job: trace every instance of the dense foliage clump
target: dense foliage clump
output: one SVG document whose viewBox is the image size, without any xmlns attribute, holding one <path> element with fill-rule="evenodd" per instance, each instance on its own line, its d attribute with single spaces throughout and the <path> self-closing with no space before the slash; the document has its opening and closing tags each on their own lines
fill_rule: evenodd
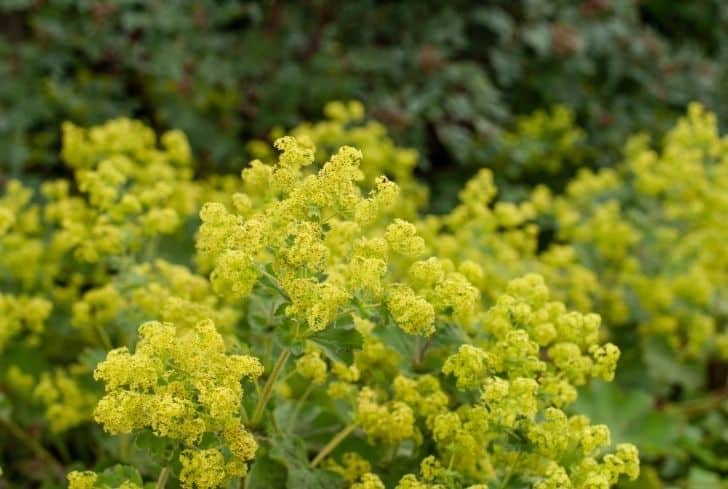
<svg viewBox="0 0 728 489">
<path fill-rule="evenodd" d="M 513 147 L 510 132 L 522 125 L 520 117 L 561 104 L 569 108 L 585 131 L 586 150 L 578 165 L 611 164 L 629 133 L 642 129 L 661 135 L 690 100 L 698 100 L 709 106 L 725 124 L 726 42 L 728 7 L 724 1 L 675 2 L 668 0 L 592 0 L 578 1 L 531 0 L 358 2 L 251 2 L 200 0 L 191 3 L 122 1 L 42 1 L 14 0 L 0 4 L 0 105 L 5 118 L 0 127 L 0 165 L 15 175 L 50 171 L 59 143 L 57 128 L 63 119 L 90 126 L 121 115 L 139 117 L 158 130 L 177 128 L 185 130 L 206 169 L 233 169 L 246 162 L 244 142 L 265 136 L 273 126 L 289 127 L 318 117 L 323 104 L 333 99 L 360 98 L 399 141 L 419 150 L 435 194 L 447 202 L 468 174 L 452 168 L 499 167 L 507 157 L 509 172 L 497 175 L 518 184 L 522 177 L 549 179 L 555 167 L 550 162 L 545 173 L 532 170 L 541 143 L 551 135 L 529 131 L 529 146 Z"/>
</svg>

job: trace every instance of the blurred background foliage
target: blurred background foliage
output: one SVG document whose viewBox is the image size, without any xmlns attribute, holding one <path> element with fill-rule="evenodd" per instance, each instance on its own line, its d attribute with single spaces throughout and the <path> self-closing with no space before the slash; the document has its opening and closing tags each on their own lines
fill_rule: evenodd
<svg viewBox="0 0 728 489">
<path fill-rule="evenodd" d="M 724 122 L 728 116 L 726 89 L 728 3 L 722 0 L 678 2 L 667 0 L 493 0 L 485 2 L 420 0 L 335 2 L 330 0 L 241 2 L 237 0 L 199 0 L 152 2 L 136 0 L 1 0 L 0 5 L 0 160 L 3 172 L 13 176 L 53 172 L 59 148 L 58 124 L 66 119 L 86 126 L 122 115 L 140 118 L 157 129 L 180 128 L 190 137 L 202 174 L 240 168 L 248 159 L 244 142 L 266 136 L 273 126 L 289 128 L 304 120 L 320 120 L 322 108 L 329 100 L 358 98 L 368 107 L 372 116 L 387 126 L 397 143 L 420 149 L 419 173 L 433 186 L 433 209 L 443 211 L 452 205 L 457 188 L 479 167 L 508 167 L 496 173 L 503 187 L 516 191 L 532 182 L 547 180 L 557 190 L 579 166 L 604 166 L 614 162 L 627 135 L 638 129 L 660 135 L 691 100 L 701 101 Z M 544 150 L 556 137 L 567 139 L 560 155 L 544 159 Z M 572 118 L 583 132 L 564 135 Z M 546 112 L 526 118 L 540 108 Z"/>
</svg>

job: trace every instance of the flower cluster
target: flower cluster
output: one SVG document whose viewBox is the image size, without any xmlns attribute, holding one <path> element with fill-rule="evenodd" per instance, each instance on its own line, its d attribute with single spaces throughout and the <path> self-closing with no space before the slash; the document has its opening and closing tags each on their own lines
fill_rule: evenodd
<svg viewBox="0 0 728 489">
<path fill-rule="evenodd" d="M 464 277 L 452 271 L 419 286 L 406 272 L 425 251 L 425 243 L 414 225 L 402 219 L 396 219 L 385 225 L 387 213 L 398 203 L 398 187 L 385 177 L 377 178 L 373 190 L 365 195 L 359 184 L 364 177 L 359 167 L 363 153 L 351 147 L 342 147 L 318 171 L 308 170 L 313 161 L 314 149 L 308 141 L 285 137 L 274 143 L 282 151 L 278 164 L 271 166 L 255 160 L 242 174 L 242 192 L 237 193 L 234 202 L 246 202 L 229 210 L 221 203 L 206 203 L 200 213 L 202 224 L 196 240 L 199 266 L 211 270 L 210 279 L 215 290 L 229 299 L 249 297 L 257 283 L 263 280 L 280 291 L 287 303 L 285 312 L 297 323 L 298 335 L 307 336 L 325 329 L 349 308 L 368 303 L 384 303 L 394 321 L 409 334 L 429 336 L 434 332 L 437 318 L 457 318 L 471 314 L 478 294 Z"/>
<path fill-rule="evenodd" d="M 472 247 L 452 245 L 450 259 L 431 254 L 447 248 L 447 240 L 481 237 L 483 221 L 490 231 L 509 229 L 491 240 L 498 252 L 517 260 L 529 253 L 533 263 L 538 265 L 533 227 L 529 222 L 536 214 L 535 204 L 487 206 L 495 192 L 489 173 L 481 173 L 462 193 L 463 204 L 447 217 L 425 219 L 417 226 L 388 212 L 400 197 L 393 183 L 382 179 L 368 196 L 361 189 L 360 152 L 345 146 L 318 169 L 312 168 L 315 150 L 310 141 L 284 137 L 274 143 L 283 152 L 275 166 L 253 161 L 230 208 L 221 203 L 206 203 L 201 213 L 202 225 L 197 237 L 198 263 L 209 270 L 214 290 L 228 299 L 242 299 L 252 309 L 263 299 L 274 300 L 264 326 L 281 341 L 283 363 L 288 349 L 306 352 L 295 361 L 295 372 L 312 384 L 302 394 L 294 379 L 278 388 L 278 401 L 298 414 L 311 391 L 349 406 L 344 430 L 335 443 L 350 435 L 387 446 L 392 454 L 402 452 L 428 457 L 428 479 L 411 473 L 403 477 L 397 487 L 438 487 L 455 473 L 471 487 L 505 479 L 514 473 L 534 484 L 545 484 L 556 470 L 577 488 L 589 477 L 605 481 L 608 488 L 623 474 L 635 478 L 636 453 L 631 446 L 603 456 L 611 443 L 605 426 L 591 426 L 583 416 L 567 416 L 564 410 L 577 398 L 577 388 L 594 378 L 612 380 L 620 352 L 614 345 L 599 343 L 601 322 L 598 315 L 569 311 L 562 302 L 553 301 L 541 275 L 530 274 L 509 282 L 506 274 L 498 272 L 505 294 L 494 291 L 478 254 L 461 261 L 457 250 L 467 253 Z M 321 332 L 340 331 L 344 324 L 352 324 L 362 341 L 349 367 L 327 350 L 301 346 L 305 340 L 316 343 Z M 342 464 L 328 463 L 356 488 L 384 487 L 376 466 L 385 462 L 347 455 Z M 554 249 L 553 267 L 545 263 L 542 268 L 557 275 L 560 267 L 573 265 L 573 254 Z M 408 365 L 408 354 L 391 343 L 394 337 L 405 344 L 415 341 L 413 364 Z M 491 309 L 483 304 L 477 284 L 495 296 Z M 426 350 L 448 331 L 459 340 Z M 466 230 L 456 237 L 446 236 L 447 229 Z M 434 465 L 448 467 L 435 476 Z M 314 388 L 328 382 L 325 392 Z M 624 455 L 622 466 L 613 462 Z"/>
<path fill-rule="evenodd" d="M 52 304 L 46 299 L 38 297 L 18 296 L 10 294 L 0 294 L 0 354 L 10 340 L 21 335 L 26 335 L 28 341 L 36 344 L 44 328 L 45 323 L 51 312 Z"/>
<path fill-rule="evenodd" d="M 214 295 L 207 279 L 161 257 L 160 247 L 168 235 L 181 236 L 183 225 L 197 212 L 204 185 L 192 180 L 191 156 L 185 136 L 179 131 L 166 132 L 158 141 L 153 131 L 139 122 L 120 119 L 87 130 L 67 123 L 63 128 L 63 162 L 73 174 L 73 180 L 47 180 L 34 189 L 11 179 L 0 197 L 0 270 L 4 287 L 0 299 L 0 350 L 20 351 L 20 355 L 38 354 L 52 360 L 40 371 L 23 362 L 0 374 L 0 382 L 11 387 L 12 401 L 21 411 L 41 406 L 50 431 L 57 434 L 91 421 L 93 407 L 99 397 L 99 388 L 90 380 L 91 359 L 116 346 L 133 343 L 138 323 L 153 319 L 174 322 L 179 328 L 188 328 L 204 319 L 213 319 L 231 344 L 237 341 L 231 334 L 240 311 L 225 305 Z M 15 388 L 22 376 L 37 384 L 36 390 Z M 175 256 L 173 261 L 186 260 L 184 254 Z"/>
<path fill-rule="evenodd" d="M 627 145 L 625 161 L 618 167 L 597 172 L 584 172 L 570 184 L 565 195 L 554 200 L 551 206 L 561 238 L 573 243 L 582 261 L 600 276 L 598 293 L 605 315 L 614 326 L 635 324 L 646 337 L 663 337 L 676 352 L 695 360 L 712 351 L 724 352 L 728 334 L 714 319 L 721 316 L 716 299 L 726 292 L 728 277 L 723 243 L 728 236 L 723 222 L 728 209 L 728 137 L 719 136 L 715 116 L 706 112 L 700 105 L 692 104 L 687 114 L 664 139 L 661 152 L 650 149 L 648 138 L 642 135 L 634 136 Z M 636 307 L 631 304 L 635 297 L 638 302 Z"/>
<path fill-rule="evenodd" d="M 584 144 L 585 136 L 584 131 L 575 125 L 575 116 L 569 108 L 557 104 L 549 112 L 540 110 L 526 116 L 519 117 L 516 122 L 516 128 L 511 131 L 505 131 L 496 141 L 496 149 L 495 162 L 497 170 L 503 172 L 507 178 L 516 180 L 530 173 L 540 173 L 553 174 L 562 171 L 565 167 L 579 163 L 585 151 Z"/>
<path fill-rule="evenodd" d="M 0 348 L 38 351 L 62 364 L 40 372 L 18 364 L 0 375 L 3 389 L 19 407 L 41 404 L 49 430 L 58 436 L 93 419 L 110 435 L 130 435 L 155 463 L 138 464 L 146 478 L 159 466 L 158 488 L 170 477 L 176 486 L 192 489 L 222 488 L 245 477 L 262 484 L 285 477 L 287 486 L 331 487 L 344 482 L 357 489 L 482 489 L 516 479 L 535 487 L 610 488 L 623 476 L 637 477 L 637 451 L 629 444 L 612 447 L 608 428 L 571 411 L 579 389 L 593 379 L 612 380 L 621 350 L 602 340 L 601 317 L 592 313 L 594 276 L 578 262 L 579 250 L 569 244 L 539 248 L 537 218 L 557 209 L 557 200 L 544 191 L 524 203 L 498 202 L 492 174 L 483 170 L 460 192 L 461 203 L 448 215 L 416 217 L 420 194 L 410 180 L 416 155 L 392 144 L 374 123 L 358 127 L 362 107 L 354 103 L 328 106 L 329 121 L 318 126 L 302 126 L 273 142 L 278 158 L 258 144 L 261 155 L 236 177 L 193 181 L 188 148 L 180 132 L 166 133 L 159 148 L 153 132 L 139 123 L 121 119 L 89 130 L 65 125 L 63 157 L 74 173 L 75 186 L 64 180 L 44 183 L 39 196 L 16 182 L 0 200 L 1 270 L 13 288 L 0 295 Z M 69 473 L 70 488 L 143 487 L 142 477 L 130 469 Z M 185 232 L 184 222 L 197 211 L 200 218 L 193 255 L 165 242 L 164 235 Z M 107 450 L 118 460 L 130 461 L 120 442 Z M 613 254 L 634 244 L 625 239 L 606 246 Z M 364 152 L 349 145 L 336 149 L 342 139 L 361 142 Z M 616 211 L 611 209 L 602 218 L 608 227 Z M 256 386 L 243 393 L 244 378 Z"/>
<path fill-rule="evenodd" d="M 411 219 L 426 202 L 426 189 L 414 179 L 413 173 L 419 157 L 414 149 L 397 146 L 387 134 L 386 129 L 380 122 L 373 120 L 365 120 L 365 109 L 359 101 L 340 102 L 336 101 L 327 104 L 324 109 L 325 120 L 314 123 L 302 123 L 291 130 L 288 134 L 299 140 L 310 141 L 315 148 L 314 157 L 316 164 L 324 164 L 341 146 L 348 145 L 361 149 L 363 155 L 360 167 L 364 177 L 359 185 L 368 190 L 375 186 L 381 175 L 386 175 L 396 181 L 406 198 L 401 200 L 394 212 L 400 217 Z M 276 160 L 276 156 L 270 144 L 261 140 L 253 140 L 248 145 L 248 149 L 254 157 L 271 164 Z M 271 135 L 275 141 L 284 134 L 279 130 L 274 130 Z"/>
<path fill-rule="evenodd" d="M 198 322 L 191 330 L 179 331 L 170 323 L 148 322 L 139 327 L 139 339 L 135 353 L 130 353 L 125 347 L 110 351 L 107 358 L 97 366 L 93 377 L 104 382 L 107 391 L 96 407 L 94 417 L 108 433 L 116 434 L 148 429 L 158 436 L 174 440 L 184 448 L 180 455 L 181 471 L 179 477 L 185 487 L 216 488 L 229 478 L 244 476 L 247 470 L 246 462 L 253 458 L 257 449 L 256 441 L 243 425 L 240 416 L 242 394 L 241 377 L 255 379 L 263 373 L 263 367 L 256 358 L 245 355 L 227 355 L 222 338 L 210 320 Z M 204 449 L 201 445 L 204 435 L 215 437 L 216 446 Z"/>
<path fill-rule="evenodd" d="M 46 372 L 42 374 L 33 392 L 34 397 L 42 403 L 45 409 L 45 416 L 48 421 L 50 429 L 53 433 L 58 433 L 79 425 L 91 418 L 91 415 L 98 400 L 98 396 L 85 385 L 88 373 L 83 365 L 73 365 L 67 369 L 58 369 L 51 373 Z"/>
<path fill-rule="evenodd" d="M 418 229 L 425 240 L 429 249 L 480 290 L 481 295 L 490 303 L 495 302 L 511 279 L 532 272 L 542 275 L 551 286 L 554 296 L 581 311 L 591 311 L 595 304 L 593 295 L 599 283 L 594 272 L 582 264 L 574 248 L 568 244 L 554 243 L 543 249 L 539 249 L 539 227 L 535 219 L 552 205 L 553 199 L 548 190 L 540 189 L 530 199 L 519 203 L 496 201 L 497 192 L 492 171 L 483 169 L 470 180 L 460 193 L 460 203 L 450 213 L 440 216 L 426 216 L 418 221 Z"/>
<path fill-rule="evenodd" d="M 170 131 L 161 137 L 162 149 L 157 148 L 156 136 L 151 129 L 138 122 L 125 119 L 118 119 L 87 130 L 66 122 L 63 127 L 63 146 L 62 155 L 67 165 L 74 170 L 79 190 L 84 194 L 84 200 L 71 196 L 66 182 L 51 182 L 44 185 L 44 193 L 49 201 L 45 211 L 48 221 L 60 225 L 62 230 L 58 234 L 59 245 L 73 251 L 76 258 L 83 262 L 93 263 L 108 255 L 118 255 L 141 249 L 149 237 L 172 233 L 178 229 L 185 217 L 193 213 L 196 206 L 197 186 L 191 181 L 190 152 L 186 137 L 178 131 Z"/>
</svg>

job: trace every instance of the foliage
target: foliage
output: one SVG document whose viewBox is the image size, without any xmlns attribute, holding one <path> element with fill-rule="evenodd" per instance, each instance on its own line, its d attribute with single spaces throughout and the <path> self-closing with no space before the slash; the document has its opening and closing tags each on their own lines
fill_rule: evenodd
<svg viewBox="0 0 728 489">
<path fill-rule="evenodd" d="M 187 133 L 205 171 L 236 168 L 245 163 L 244 141 L 264 138 L 273 126 L 289 127 L 314 118 L 328 100 L 359 98 L 401 143 L 418 148 L 439 209 L 444 210 L 467 174 L 457 167 L 497 167 L 510 160 L 515 164 L 506 177 L 517 184 L 524 165 L 531 178 L 548 177 L 554 166 L 533 174 L 539 135 L 529 149 L 509 148 L 509 133 L 519 124 L 517 117 L 560 104 L 569 108 L 583 128 L 589 153 L 577 161 L 581 167 L 612 163 L 628 134 L 641 129 L 660 135 L 690 100 L 699 100 L 711 107 L 725 123 L 726 40 L 728 8 L 722 0 L 677 3 L 666 0 L 588 0 L 581 2 L 537 0 L 450 1 L 358 2 L 249 2 L 204 0 L 195 2 L 75 1 L 36 2 L 17 0 L 1 3 L 0 78 L 0 161 L 11 176 L 49 171 L 59 146 L 58 123 L 68 119 L 82 125 L 97 124 L 114 117 L 134 115 L 160 130 L 176 127 Z"/>
</svg>

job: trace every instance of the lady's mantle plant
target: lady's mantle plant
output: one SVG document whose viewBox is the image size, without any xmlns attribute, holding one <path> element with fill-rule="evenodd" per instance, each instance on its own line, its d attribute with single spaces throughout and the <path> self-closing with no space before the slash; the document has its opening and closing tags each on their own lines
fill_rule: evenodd
<svg viewBox="0 0 728 489">
<path fill-rule="evenodd" d="M 275 165 L 252 161 L 229 204 L 206 202 L 200 213 L 202 224 L 196 238 L 197 262 L 222 300 L 244 310 L 235 330 L 240 344 L 234 348 L 254 355 L 231 353 L 211 320 L 181 327 L 152 321 L 141 325 L 135 350 L 115 349 L 96 367 L 95 376 L 107 386 L 95 410 L 95 417 L 110 434 L 133 433 L 162 466 L 156 487 L 176 479 L 184 488 L 216 488 L 245 477 L 245 487 L 438 488 L 609 488 L 623 475 L 634 479 L 639 472 L 637 449 L 628 443 L 611 447 L 608 428 L 569 411 L 579 387 L 593 378 L 612 379 L 620 351 L 613 345 L 599 343 L 600 317 L 569 311 L 562 302 L 552 301 L 542 278 L 534 273 L 512 281 L 489 309 L 485 306 L 478 288 L 448 259 L 433 256 L 413 224 L 397 217 L 401 204 L 398 186 L 384 177 L 366 178 L 359 166 L 362 154 L 353 147 L 342 147 L 322 165 L 314 164 L 315 147 L 306 138 L 283 137 L 274 144 L 282 152 Z M 76 472 L 68 476 L 73 489 L 103 487 L 102 474 Z M 265 381 L 243 392 L 242 379 Z"/>
</svg>

